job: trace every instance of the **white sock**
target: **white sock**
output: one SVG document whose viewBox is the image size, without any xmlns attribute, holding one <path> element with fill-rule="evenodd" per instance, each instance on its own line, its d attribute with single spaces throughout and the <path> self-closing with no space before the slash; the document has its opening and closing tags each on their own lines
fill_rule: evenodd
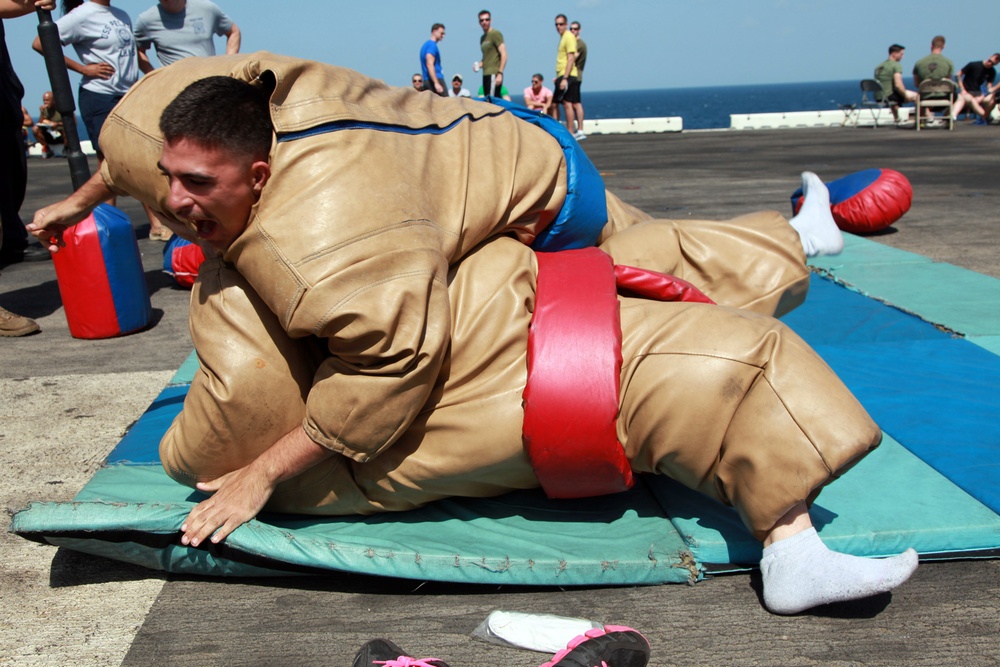
<svg viewBox="0 0 1000 667">
<path fill-rule="evenodd" d="M 799 234 L 803 248 L 807 257 L 839 254 L 843 248 L 843 237 L 833 218 L 830 208 L 829 191 L 817 175 L 811 172 L 802 172 L 802 180 L 803 202 L 798 214 L 789 222 Z"/>
<path fill-rule="evenodd" d="M 863 598 L 892 590 L 907 580 L 916 569 L 918 562 L 917 554 L 912 548 L 892 558 L 874 559 L 854 556 L 832 551 L 822 542 L 813 527 L 792 536 L 773 543 L 765 548 L 760 562 L 765 606 L 772 612 L 778 614 L 794 614 L 819 605 Z"/>
</svg>

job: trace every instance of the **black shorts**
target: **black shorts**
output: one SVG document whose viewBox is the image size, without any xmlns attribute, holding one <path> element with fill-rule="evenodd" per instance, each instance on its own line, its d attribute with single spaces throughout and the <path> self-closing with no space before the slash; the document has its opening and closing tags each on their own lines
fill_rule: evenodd
<svg viewBox="0 0 1000 667">
<path fill-rule="evenodd" d="M 495 81 L 496 74 L 489 75 L 484 73 L 482 79 L 482 86 L 485 96 L 496 97 L 501 97 L 500 93 L 500 89 L 495 87 L 496 79 Z"/>
<path fill-rule="evenodd" d="M 568 79 L 568 84 L 565 92 L 561 87 L 561 83 L 565 77 L 558 77 L 554 83 L 555 88 L 553 98 L 553 103 L 568 103 L 573 104 L 580 103 L 580 85 L 577 78 L 570 76 Z"/>
<path fill-rule="evenodd" d="M 424 85 L 423 90 L 428 91 L 443 97 L 449 97 L 448 90 L 450 88 L 442 83 L 443 90 L 440 94 L 435 90 L 433 81 L 429 77 L 424 80 Z"/>
</svg>

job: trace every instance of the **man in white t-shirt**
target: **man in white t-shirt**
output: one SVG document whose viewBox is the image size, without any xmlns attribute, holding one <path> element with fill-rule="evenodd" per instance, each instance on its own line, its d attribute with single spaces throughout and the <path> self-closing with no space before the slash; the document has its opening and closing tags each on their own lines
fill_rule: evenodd
<svg viewBox="0 0 1000 667">
<path fill-rule="evenodd" d="M 117 103 L 140 77 L 131 20 L 124 10 L 111 6 L 110 0 L 88 0 L 56 21 L 62 46 L 73 45 L 80 62 L 65 57 L 67 68 L 82 75 L 78 96 L 78 104 L 82 120 L 99 159 L 104 159 L 99 144 L 99 135 L 105 119 Z M 42 54 L 41 41 L 36 36 L 32 48 Z"/>
<path fill-rule="evenodd" d="M 158 4 L 141 13 L 135 22 L 134 33 L 138 50 L 139 66 L 144 73 L 154 69 L 147 54 L 149 47 L 154 46 L 161 66 L 166 66 L 185 57 L 196 56 L 212 56 L 216 54 L 213 36 L 226 36 L 226 55 L 240 52 L 241 34 L 235 23 L 216 5 L 208 0 L 161 0 Z"/>
<path fill-rule="evenodd" d="M 469 90 L 463 87 L 463 77 L 459 74 L 455 74 L 452 80 L 452 86 L 449 92 L 449 97 L 471 97 Z"/>
</svg>

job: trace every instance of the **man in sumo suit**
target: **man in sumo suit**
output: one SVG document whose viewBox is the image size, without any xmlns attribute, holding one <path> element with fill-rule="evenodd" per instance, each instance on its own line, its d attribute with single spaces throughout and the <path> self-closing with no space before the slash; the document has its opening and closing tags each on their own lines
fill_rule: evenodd
<svg viewBox="0 0 1000 667">
<path fill-rule="evenodd" d="M 634 471 L 666 474 L 735 508 L 765 549 L 762 562 L 765 604 L 773 613 L 795 613 L 823 603 L 867 597 L 905 582 L 918 564 L 914 551 L 876 561 L 826 550 L 806 510 L 821 489 L 880 443 L 881 432 L 831 370 L 792 332 L 770 317 L 793 308 L 804 298 L 809 274 L 803 264 L 806 254 L 839 253 L 843 242 L 830 214 L 827 190 L 813 174 L 803 174 L 806 203 L 790 225 L 778 213 L 761 212 L 724 222 L 654 220 L 605 191 L 595 170 L 570 137 L 514 110 L 473 100 L 440 99 L 390 87 L 352 71 L 266 53 L 184 60 L 142 78 L 106 121 L 106 160 L 100 172 L 68 199 L 38 211 L 29 229 L 57 252 L 62 233 L 111 193 L 130 194 L 155 210 L 175 232 L 195 239 L 215 255 L 204 264 L 191 303 L 192 336 L 202 364 L 182 411 L 160 444 L 164 467 L 176 479 L 213 494 L 193 510 L 182 527 L 182 543 L 218 542 L 264 508 L 303 514 L 363 514 L 408 509 L 448 496 L 493 496 L 509 490 L 572 483 L 532 453 L 526 412 L 532 408 L 532 383 L 541 387 L 550 377 L 530 377 L 529 330 L 546 328 L 532 317 L 551 308 L 575 309 L 572 300 L 548 294 L 542 304 L 543 258 L 584 255 L 581 275 L 608 276 L 612 313 L 583 327 L 614 328 L 621 345 L 613 376 L 571 378 L 570 382 L 612 386 L 612 458 L 626 479 Z M 618 267 L 673 284 L 666 290 L 694 300 L 673 302 L 613 294 Z M 581 359 L 618 354 L 619 350 L 577 351 Z"/>
</svg>

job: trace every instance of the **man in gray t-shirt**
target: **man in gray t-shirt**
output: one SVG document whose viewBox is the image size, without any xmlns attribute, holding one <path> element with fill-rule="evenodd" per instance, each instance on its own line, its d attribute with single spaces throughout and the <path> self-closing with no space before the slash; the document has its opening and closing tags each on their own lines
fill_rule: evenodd
<svg viewBox="0 0 1000 667">
<path fill-rule="evenodd" d="M 226 54 L 240 53 L 241 33 L 235 23 L 216 5 L 208 0 L 160 0 L 158 4 L 141 13 L 135 22 L 133 30 L 137 49 L 139 69 L 145 74 L 155 69 L 146 53 L 151 46 L 155 46 L 157 56 L 161 66 L 167 66 L 176 61 L 193 56 L 214 56 L 216 52 L 213 39 L 215 35 L 225 35 L 227 39 Z M 150 224 L 149 239 L 163 241 L 169 240 L 172 234 L 149 207 L 144 205 Z"/>
<path fill-rule="evenodd" d="M 161 0 L 158 4 L 141 13 L 135 22 L 134 33 L 137 45 L 140 69 L 145 73 L 154 69 L 146 52 L 151 46 L 155 46 L 157 57 L 163 67 L 183 58 L 191 56 L 215 56 L 214 35 L 223 35 L 227 37 L 226 54 L 239 53 L 241 37 L 238 27 L 218 6 L 208 0 Z"/>
</svg>

